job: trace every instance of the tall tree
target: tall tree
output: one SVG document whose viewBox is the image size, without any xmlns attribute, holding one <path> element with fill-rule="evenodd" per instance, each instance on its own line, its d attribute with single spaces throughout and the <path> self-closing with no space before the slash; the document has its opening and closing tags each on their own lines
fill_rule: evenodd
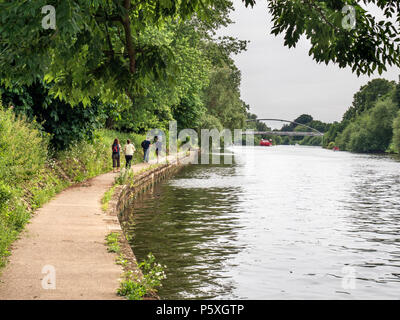
<svg viewBox="0 0 400 320">
<path fill-rule="evenodd" d="M 207 21 L 217 11 L 229 2 L 225 0 L 82 0 L 37 0 L 33 1 L 17 0 L 12 1 L 0 0 L 0 78 L 7 86 L 14 83 L 31 84 L 41 78 L 54 82 L 51 92 L 73 104 L 83 103 L 87 105 L 93 96 L 100 96 L 103 101 L 126 101 L 128 96 L 134 102 L 133 94 L 143 91 L 142 84 L 152 78 L 163 77 L 174 78 L 170 68 L 176 65 L 173 52 L 168 49 L 168 44 L 174 39 L 166 38 L 162 41 L 144 41 L 142 31 L 151 25 L 161 28 L 172 20 L 182 22 L 196 15 L 199 19 Z M 386 70 L 386 65 L 400 65 L 399 31 L 397 25 L 389 21 L 379 21 L 368 13 L 361 5 L 367 3 L 374 3 L 383 11 L 385 18 L 389 19 L 394 16 L 399 21 L 398 1 L 367 0 L 363 1 L 347 0 L 320 1 L 316 0 L 268 0 L 273 23 L 272 34 L 284 34 L 285 46 L 294 47 L 302 35 L 310 39 L 311 47 L 309 54 L 318 62 L 335 62 L 341 67 L 350 66 L 354 72 L 370 74 L 376 69 L 380 72 Z M 56 30 L 43 30 L 41 22 L 42 18 L 41 9 L 47 5 L 53 5 L 56 9 Z M 356 25 L 352 28 L 343 27 L 342 22 L 346 16 L 341 12 L 344 5 L 351 5 L 354 9 Z M 246 6 L 253 6 L 256 0 L 242 0 Z"/>
<path fill-rule="evenodd" d="M 359 91 L 355 94 L 354 94 L 352 106 L 347 110 L 343 116 L 343 120 L 351 120 L 365 111 L 371 109 L 375 104 L 378 99 L 383 97 L 390 92 L 392 92 L 395 86 L 395 82 L 384 79 L 377 78 L 370 81 L 365 85 L 361 87 Z"/>
</svg>

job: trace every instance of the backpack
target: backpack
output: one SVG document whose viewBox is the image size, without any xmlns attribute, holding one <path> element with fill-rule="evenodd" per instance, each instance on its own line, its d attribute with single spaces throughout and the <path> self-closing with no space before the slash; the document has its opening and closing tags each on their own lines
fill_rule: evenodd
<svg viewBox="0 0 400 320">
<path fill-rule="evenodd" d="M 142 140 L 141 146 L 144 150 L 146 147 L 146 140 L 144 140 L 143 142 Z"/>
<path fill-rule="evenodd" d="M 119 147 L 119 145 L 118 144 L 114 144 L 112 149 L 113 151 L 113 153 L 119 153 L 120 152 Z"/>
</svg>

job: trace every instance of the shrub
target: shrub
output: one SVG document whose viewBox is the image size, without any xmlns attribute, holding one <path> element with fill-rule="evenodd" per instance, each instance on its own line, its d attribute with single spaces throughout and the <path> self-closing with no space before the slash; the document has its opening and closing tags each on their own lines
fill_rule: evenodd
<svg viewBox="0 0 400 320">
<path fill-rule="evenodd" d="M 126 139 L 132 140 L 138 151 L 135 155 L 135 160 L 140 161 L 142 155 L 140 144 L 144 137 L 139 135 L 103 130 L 96 131 L 91 142 L 83 141 L 73 144 L 66 150 L 54 154 L 48 152 L 50 135 L 46 134 L 36 122 L 29 121 L 23 116 L 17 117 L 11 109 L 4 109 L 0 104 L 0 267 L 5 264 L 6 258 L 9 253 L 8 248 L 23 228 L 30 217 L 30 213 L 47 202 L 56 194 L 70 185 L 109 171 L 112 167 L 111 156 L 111 145 L 115 137 L 119 137 L 123 146 Z"/>
<path fill-rule="evenodd" d="M 343 132 L 338 135 L 335 142 L 342 150 L 347 150 L 357 152 L 385 152 L 388 148 L 392 139 L 393 133 L 393 120 L 398 109 L 397 105 L 389 98 L 378 101 L 373 108 L 365 112 L 346 127 Z"/>
<path fill-rule="evenodd" d="M 47 157 L 48 137 L 41 131 L 39 126 L 35 122 L 31 123 L 27 122 L 24 117 L 16 117 L 11 109 L 5 109 L 0 105 L 0 267 L 4 265 L 6 257 L 9 253 L 7 248 L 16 237 L 18 233 L 29 219 L 29 212 L 24 200 L 28 198 L 34 199 L 35 193 L 35 188 L 31 188 L 32 182 L 43 171 Z"/>
<path fill-rule="evenodd" d="M 393 124 L 393 148 L 395 152 L 400 153 L 400 110 L 397 114 L 397 117 L 394 119 Z"/>
<path fill-rule="evenodd" d="M 328 143 L 330 144 L 327 145 L 327 149 L 333 149 L 335 147 L 335 143 L 332 141 Z"/>
<path fill-rule="evenodd" d="M 162 266 L 158 263 L 155 262 L 155 258 L 153 254 L 149 253 L 146 259 L 137 266 L 142 270 L 143 277 L 141 279 L 131 271 L 126 272 L 124 275 L 124 280 L 120 282 L 120 286 L 117 290 L 117 294 L 125 297 L 130 300 L 140 300 L 146 295 L 157 292 L 157 288 L 162 286 L 162 282 L 166 277 L 165 270 L 166 266 Z"/>
</svg>

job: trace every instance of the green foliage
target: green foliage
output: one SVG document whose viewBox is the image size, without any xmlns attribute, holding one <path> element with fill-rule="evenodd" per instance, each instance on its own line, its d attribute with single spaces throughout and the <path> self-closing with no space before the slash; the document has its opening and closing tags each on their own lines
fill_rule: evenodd
<svg viewBox="0 0 400 320">
<path fill-rule="evenodd" d="M 30 194 L 31 200 L 36 201 L 37 193 L 35 189 L 30 187 L 39 172 L 44 172 L 42 170 L 47 158 L 47 138 L 39 128 L 36 123 L 29 123 L 23 118 L 17 118 L 11 109 L 3 109 L 0 102 L 0 267 L 4 265 L 5 261 L 5 257 L 9 254 L 8 247 L 25 224 L 29 216 L 26 205 L 21 198 L 24 194 Z"/>
<path fill-rule="evenodd" d="M 298 118 L 297 117 L 294 121 L 294 122 L 302 124 L 308 124 L 312 122 L 313 121 L 313 117 L 311 115 L 305 114 L 300 115 Z"/>
<path fill-rule="evenodd" d="M 171 37 L 150 37 L 175 21 L 182 22 L 196 20 L 204 22 L 199 29 L 214 30 L 219 26 L 229 23 L 228 13 L 232 8 L 232 2 L 224 0 L 190 0 L 110 1 L 106 0 L 86 1 L 39 0 L 35 1 L 16 0 L 0 2 L 0 18 L 2 22 L 0 52 L 0 77 L 8 86 L 16 82 L 29 85 L 42 78 L 54 83 L 53 93 L 72 104 L 90 105 L 91 99 L 100 95 L 102 101 L 123 104 L 129 99 L 133 102 L 132 95 L 143 91 L 150 80 L 163 77 L 174 80 L 174 71 L 180 63 L 169 46 L 175 40 Z M 273 24 L 272 35 L 284 34 L 284 45 L 294 47 L 303 34 L 310 39 L 311 47 L 309 53 L 317 62 L 336 63 L 341 67 L 351 66 L 354 72 L 371 74 L 376 68 L 380 73 L 385 70 L 387 64 L 399 66 L 398 26 L 390 21 L 380 21 L 371 16 L 358 1 L 325 1 L 280 0 L 268 2 Z M 41 25 L 41 8 L 49 4 L 55 6 L 57 14 L 57 30 L 44 30 Z M 341 10 L 345 3 L 353 5 L 356 13 L 356 27 L 349 30 L 342 27 L 343 14 Z M 380 8 L 387 19 L 398 15 L 397 1 L 383 1 L 371 0 Z M 236 50 L 241 48 L 241 43 L 223 42 L 230 39 L 222 39 L 220 49 Z M 246 6 L 253 6 L 256 0 L 242 0 Z"/>
<path fill-rule="evenodd" d="M 125 274 L 125 278 L 122 282 L 121 280 L 120 286 L 117 290 L 117 294 L 121 296 L 125 297 L 129 300 L 142 300 L 143 298 L 147 293 L 146 287 L 142 284 L 138 278 L 134 276 L 132 272 L 128 272 Z"/>
<path fill-rule="evenodd" d="M 142 162 L 143 152 L 140 146 L 145 136 L 131 133 L 119 133 L 115 131 L 101 129 L 97 131 L 93 135 L 93 141 L 82 141 L 74 144 L 67 149 L 57 153 L 57 160 L 68 164 L 66 172 L 74 181 L 79 182 L 107 171 L 111 169 L 111 146 L 115 138 L 118 138 L 122 147 L 126 144 L 126 140 L 129 139 L 135 145 L 136 151 L 133 158 L 133 163 Z M 124 166 L 124 158 L 121 152 L 121 166 Z"/>
<path fill-rule="evenodd" d="M 157 263 L 153 254 L 149 253 L 146 259 L 139 264 L 139 268 L 142 270 L 143 274 L 143 279 L 148 291 L 150 290 L 154 290 L 156 288 L 161 286 L 161 281 L 166 278 L 166 276 L 164 270 L 167 266 L 161 266 L 161 264 Z"/>
<path fill-rule="evenodd" d="M 0 110 L 1 115 L 0 120 L 0 178 L 12 185 L 18 181 L 24 179 L 28 180 L 31 176 L 35 175 L 47 158 L 47 151 L 48 137 L 41 131 L 39 126 L 35 123 L 28 123 L 23 117 L 17 118 L 11 109 L 4 110 Z"/>
<path fill-rule="evenodd" d="M 173 80 L 175 76 L 175 71 L 179 66 L 179 59 L 171 49 L 170 44 L 175 41 L 172 33 L 165 32 L 174 21 L 189 21 L 194 15 L 209 28 L 216 28 L 225 22 L 230 2 L 218 0 L 188 0 L 114 1 L 100 0 L 93 2 L 80 0 L 71 2 L 56 0 L 48 1 L 40 0 L 32 2 L 18 1 L 0 3 L 1 39 L 0 77 L 8 85 L 16 82 L 29 85 L 40 79 L 55 83 L 50 92 L 74 105 L 82 102 L 85 106 L 90 104 L 91 99 L 99 96 L 103 102 L 124 104 L 129 98 L 133 103 L 132 95 L 146 91 L 146 85 L 155 79 L 161 78 Z M 57 30 L 43 30 L 41 23 L 41 7 L 51 4 L 57 9 Z"/>
<path fill-rule="evenodd" d="M 120 253 L 121 249 L 119 243 L 119 237 L 120 237 L 119 233 L 115 232 L 112 232 L 106 236 L 106 243 L 108 247 L 108 252 L 119 253 Z"/>
<path fill-rule="evenodd" d="M 260 121 L 247 121 L 245 127 L 246 130 L 263 131 L 270 131 L 271 129 L 264 122 Z M 259 145 L 261 139 L 273 139 L 273 143 L 276 144 L 281 144 L 281 137 L 277 136 L 255 135 L 254 139 L 254 143 L 255 145 Z M 247 112 L 247 119 L 250 120 L 255 120 L 257 119 L 257 115 L 249 112 Z M 246 142 L 246 137 L 242 136 L 242 143 L 245 144 Z M 249 108 L 248 104 L 245 108 Z"/>
<path fill-rule="evenodd" d="M 250 121 L 246 123 L 246 129 L 252 129 L 256 131 L 268 131 L 272 130 L 263 122 L 261 121 Z M 247 112 L 247 119 L 250 120 L 255 120 L 257 119 L 257 115 L 249 112 Z M 245 107 L 248 108 L 248 106 Z"/>
<path fill-rule="evenodd" d="M 393 101 L 400 109 L 400 83 L 398 83 L 395 88 L 393 95 Z"/>
<path fill-rule="evenodd" d="M 162 266 L 158 263 L 156 263 L 154 255 L 151 253 L 149 253 L 146 259 L 137 266 L 142 270 L 143 277 L 139 277 L 131 271 L 126 272 L 124 275 L 124 280 L 120 282 L 120 286 L 117 291 L 117 294 L 125 297 L 129 300 L 141 300 L 145 296 L 149 294 L 157 292 L 158 287 L 162 286 L 162 280 L 166 278 L 165 270 L 166 266 Z"/>
<path fill-rule="evenodd" d="M 205 105 L 207 109 L 207 113 L 218 119 L 223 127 L 228 129 L 243 128 L 246 120 L 246 106 L 240 98 L 240 73 L 233 65 L 224 65 L 211 72 L 210 80 L 210 84 L 204 93 L 205 99 Z"/>
<path fill-rule="evenodd" d="M 397 153 L 400 153 L 400 112 L 398 112 L 396 117 L 393 122 L 393 151 Z"/>
<path fill-rule="evenodd" d="M 307 114 L 302 114 L 293 121 L 292 123 L 283 125 L 280 131 L 289 132 L 313 132 L 318 131 L 322 133 L 327 131 L 331 128 L 331 124 L 325 123 L 318 120 L 314 120 L 312 116 Z M 321 146 L 323 140 L 322 137 L 316 136 L 294 136 L 292 137 L 286 136 L 279 139 L 280 140 L 276 139 L 276 143 L 279 144 L 289 145 L 290 144 L 296 144 L 312 146 Z"/>
<path fill-rule="evenodd" d="M 109 202 L 113 196 L 115 191 L 116 186 L 113 186 L 107 191 L 106 192 L 103 196 L 101 201 L 102 205 L 102 209 L 103 211 L 107 211 L 108 209 Z"/>
<path fill-rule="evenodd" d="M 316 136 L 312 137 L 310 136 L 306 136 L 298 143 L 302 145 L 315 146 L 321 146 L 322 142 L 322 137 Z"/>
<path fill-rule="evenodd" d="M 276 1 L 268 1 L 269 10 L 272 16 L 273 27 L 271 32 L 275 35 L 284 34 L 284 44 L 290 48 L 295 46 L 303 35 L 310 40 L 311 46 L 309 53 L 317 62 L 323 62 L 327 65 L 330 61 L 336 64 L 341 68 L 350 67 L 354 73 L 371 75 L 376 69 L 380 74 L 386 70 L 386 65 L 400 65 L 399 32 L 398 25 L 390 20 L 399 17 L 399 11 L 396 1 L 366 1 L 374 4 L 380 8 L 385 16 L 385 20 L 379 21 L 364 9 L 364 1 L 345 1 L 339 0 L 325 1 L 278 0 Z M 349 19 L 342 13 L 342 9 L 346 4 L 351 5 L 355 10 L 355 23 L 354 28 L 346 28 L 342 27 L 342 21 Z"/>
<path fill-rule="evenodd" d="M 26 115 L 30 120 L 34 120 L 40 123 L 44 131 L 51 134 L 50 140 L 52 147 L 58 150 L 63 150 L 67 148 L 72 144 L 83 140 L 92 139 L 94 131 L 102 126 L 106 116 L 103 110 L 103 105 L 99 103 L 98 99 L 94 99 L 90 105 L 85 108 L 81 103 L 74 107 L 56 98 L 52 97 L 49 93 L 51 86 L 40 82 L 36 82 L 28 87 L 26 86 L 9 88 L 1 87 L 0 88 L 4 104 L 14 106 L 14 110 L 17 114 Z"/>
<path fill-rule="evenodd" d="M 135 184 L 135 177 L 139 176 L 145 172 L 150 171 L 162 165 L 163 164 L 152 164 L 146 166 L 140 170 L 139 171 L 127 170 L 125 168 L 121 170 L 119 175 L 115 178 L 115 185 L 127 185 L 134 186 Z"/>
<path fill-rule="evenodd" d="M 343 120 L 351 120 L 360 115 L 364 112 L 372 108 L 380 97 L 384 97 L 388 93 L 392 92 L 395 86 L 394 82 L 390 82 L 387 80 L 378 78 L 370 81 L 365 85 L 361 87 L 359 91 L 354 95 L 353 100 L 352 106 L 347 110 L 343 116 Z"/>
<path fill-rule="evenodd" d="M 295 128 L 300 125 L 302 124 L 305 125 L 310 125 L 313 120 L 313 117 L 310 115 L 306 114 L 302 114 L 294 120 L 293 121 L 292 123 L 286 124 L 282 126 L 281 131 L 289 131 L 287 132 L 295 131 Z M 299 131 L 310 131 L 308 128 L 302 127 L 303 129 Z"/>
<path fill-rule="evenodd" d="M 83 141 L 73 145 L 68 149 L 51 156 L 48 154 L 49 140 L 49 135 L 43 132 L 36 122 L 27 121 L 24 116 L 17 117 L 11 109 L 3 109 L 0 105 L 0 266 L 4 265 L 9 252 L 8 248 L 15 239 L 30 217 L 30 213 L 51 199 L 54 195 L 72 184 L 111 170 L 111 144 L 115 137 L 125 138 L 129 137 L 138 147 L 143 137 L 138 135 L 119 134 L 115 132 L 104 130 L 95 132 L 92 143 Z M 140 154 L 135 154 L 137 160 Z"/>
<path fill-rule="evenodd" d="M 388 148 L 392 140 L 393 132 L 393 122 L 398 110 L 397 105 L 392 101 L 391 97 L 388 97 L 383 100 L 378 101 L 375 106 L 358 117 L 346 127 L 342 133 L 337 136 L 336 140 L 336 144 L 340 149 L 358 152 L 385 152 Z"/>
<path fill-rule="evenodd" d="M 336 122 L 331 125 L 324 137 L 324 145 L 326 146 L 331 142 L 335 142 L 345 151 L 349 146 L 351 132 L 357 131 L 357 125 L 353 123 L 362 120 L 358 120 L 361 116 L 365 118 L 364 114 L 373 108 L 379 99 L 392 99 L 397 106 L 400 106 L 396 101 L 396 94 L 397 90 L 394 82 L 390 82 L 384 79 L 377 78 L 370 81 L 365 85 L 361 87 L 359 91 L 354 94 L 352 105 L 344 114 L 341 123 Z M 362 139 L 368 138 L 364 129 L 357 134 L 357 138 L 353 136 L 353 145 L 368 144 L 367 142 L 362 142 Z M 370 149 L 366 145 L 359 149 Z M 347 129 L 348 126 L 352 126 L 351 127 Z M 382 145 L 379 149 L 380 149 L 384 146 Z"/>
<path fill-rule="evenodd" d="M 220 132 L 223 128 L 223 127 L 219 119 L 216 117 L 210 114 L 204 114 L 201 119 L 200 122 L 200 128 L 203 129 L 218 129 Z"/>
<path fill-rule="evenodd" d="M 216 30 L 231 23 L 228 15 L 234 6 L 230 0 L 174 1 L 154 0 L 145 2 L 127 1 L 113 2 L 102 0 L 91 3 L 83 1 L 68 2 L 55 0 L 45 4 L 54 5 L 57 11 L 57 30 L 43 30 L 41 24 L 42 14 L 37 14 L 45 3 L 40 0 L 34 3 L 16 0 L 13 4 L 0 2 L 1 9 L 0 16 L 4 25 L 1 31 L 0 81 L 3 98 L 7 104 L 13 104 L 17 113 L 36 119 L 51 136 L 51 143 L 58 150 L 68 149 L 79 142 L 94 138 L 93 133 L 102 126 L 119 131 L 143 133 L 152 128 L 167 129 L 169 120 L 178 120 L 178 129 L 189 128 L 196 129 L 209 122 L 205 113 L 212 114 L 224 127 L 232 128 L 243 128 L 246 108 L 240 98 L 240 74 L 230 56 L 246 49 L 246 42 L 230 37 L 215 38 Z M 22 39 L 13 33 L 30 30 L 24 37 L 24 46 L 20 45 Z M 14 19 L 19 20 L 15 25 L 10 22 Z"/>
<path fill-rule="evenodd" d="M 335 143 L 332 141 L 328 143 L 330 144 L 327 145 L 327 149 L 333 149 L 335 147 Z"/>
<path fill-rule="evenodd" d="M 324 145 L 325 147 L 329 145 L 330 143 L 334 143 L 334 142 L 339 134 L 343 131 L 348 124 L 349 122 L 348 120 L 344 120 L 340 122 L 336 122 L 336 121 L 332 124 L 330 126 L 328 130 L 324 135 Z"/>
</svg>

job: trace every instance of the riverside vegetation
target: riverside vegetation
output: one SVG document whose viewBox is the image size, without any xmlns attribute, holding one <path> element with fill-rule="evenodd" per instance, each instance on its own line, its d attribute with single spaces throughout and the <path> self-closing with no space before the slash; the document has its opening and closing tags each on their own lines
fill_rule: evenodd
<svg viewBox="0 0 400 320">
<path fill-rule="evenodd" d="M 304 137 L 272 136 L 264 135 L 262 138 L 272 139 L 274 144 L 320 146 L 331 149 L 338 146 L 340 150 L 363 153 L 400 153 L 400 82 L 390 81 L 381 78 L 377 78 L 370 81 L 361 87 L 354 95 L 352 104 L 344 114 L 341 121 L 336 121 L 332 123 L 325 123 L 321 121 L 313 119 L 312 115 L 302 114 L 294 120 L 295 123 L 286 124 L 280 129 L 274 131 L 312 131 L 309 126 L 325 134 L 323 138 L 318 136 L 314 137 Z M 271 131 L 271 128 L 267 127 L 265 123 L 259 122 L 251 122 L 247 124 L 247 128 L 259 131 Z M 252 120 L 258 119 L 256 115 L 247 112 L 247 119 Z M 255 142 L 257 145 L 261 137 L 256 137 Z"/>
<path fill-rule="evenodd" d="M 129 300 L 141 300 L 146 297 L 152 298 L 156 297 L 157 288 L 162 286 L 162 280 L 166 278 L 164 270 L 167 266 L 162 266 L 158 263 L 156 263 L 154 255 L 150 252 L 144 260 L 136 266 L 135 270 L 129 269 L 128 259 L 122 251 L 121 237 L 126 237 L 127 241 L 130 237 L 122 232 L 111 232 L 106 238 L 106 243 L 108 247 L 108 251 L 118 254 L 116 261 L 117 264 L 121 265 L 124 269 L 120 286 L 117 290 L 117 294 L 124 297 Z M 135 183 L 135 177 L 140 175 L 147 171 L 150 171 L 160 166 L 162 164 L 151 164 L 136 172 L 132 170 L 127 170 L 123 169 L 115 179 L 115 183 L 104 195 L 101 201 L 103 211 L 108 211 L 109 202 L 112 198 L 118 185 L 128 185 L 133 186 Z M 134 224 L 133 220 L 130 224 Z M 139 274 L 136 270 L 140 270 Z"/>
<path fill-rule="evenodd" d="M 0 52 L 0 94 L 5 107 L 0 109 L 0 266 L 4 265 L 11 244 L 35 210 L 60 191 L 71 185 L 110 170 L 109 147 L 115 137 L 132 140 L 139 151 L 144 132 L 151 128 L 167 129 L 169 120 L 178 121 L 178 129 L 223 128 L 244 128 L 249 107 L 240 97 L 241 74 L 231 56 L 246 50 L 247 42 L 231 37 L 216 37 L 217 30 L 232 23 L 229 17 L 234 8 L 231 0 L 158 0 L 141 2 L 133 1 L 57 1 L 57 31 L 42 28 L 40 12 L 46 2 L 17 0 L 9 2 L 1 2 L 0 17 L 2 22 Z M 341 14 L 335 1 L 314 9 L 300 1 L 287 3 L 269 1 L 269 9 L 273 18 L 272 34 L 285 34 L 284 46 L 293 47 L 304 34 L 312 39 L 310 54 L 317 62 L 336 63 L 341 67 L 351 66 L 354 72 L 368 74 L 376 70 L 383 72 L 386 63 L 400 65 L 400 58 L 396 26 L 369 19 L 369 15 L 357 5 L 358 16 L 356 30 L 332 33 L 331 26 L 340 28 Z M 398 151 L 400 142 L 400 119 L 393 121 L 397 105 L 387 106 L 390 96 L 385 96 L 375 112 L 370 109 L 330 128 L 328 141 L 355 151 L 373 151 L 387 149 Z M 369 130 L 356 131 L 368 124 L 372 129 L 375 116 L 382 120 L 385 130 L 382 135 L 375 135 L 381 144 L 372 144 L 374 150 L 359 146 L 369 134 Z M 388 18 L 397 10 L 394 2 L 374 1 Z M 356 45 L 346 54 L 336 48 L 348 48 L 349 41 Z M 254 6 L 255 0 L 243 0 L 245 6 Z M 377 126 L 370 132 L 379 133 L 381 128 Z M 333 19 L 327 24 L 321 16 Z M 293 10 L 302 14 L 293 17 Z M 393 32 L 386 32 L 389 27 L 395 28 Z M 389 137 L 393 125 L 393 140 Z M 377 39 L 375 44 L 367 39 Z M 367 36 L 359 37 L 360 32 Z"/>
<path fill-rule="evenodd" d="M 50 39 L 48 32 L 43 30 L 37 15 L 43 4 L 38 2 L 2 4 L 0 12 L 4 27 L 1 31 L 0 92 L 4 107 L 1 111 L 0 144 L 0 264 L 4 265 L 10 246 L 33 212 L 58 192 L 71 185 L 110 170 L 110 145 L 116 136 L 123 144 L 128 137 L 136 146 L 135 163 L 141 158 L 140 143 L 148 129 L 161 128 L 168 135 L 168 121 L 177 120 L 179 131 L 183 128 L 244 128 L 247 107 L 240 97 L 241 74 L 231 56 L 245 50 L 247 42 L 231 37 L 216 38 L 216 30 L 231 23 L 229 15 L 233 8 L 232 1 L 216 1 L 214 8 L 207 5 L 207 18 L 201 13 L 202 9 L 192 5 L 194 1 L 174 2 L 170 14 L 162 8 L 159 22 L 155 16 L 146 18 L 141 14 L 152 14 L 154 7 L 144 2 L 145 10 L 140 9 L 140 20 L 135 6 L 128 10 L 108 1 L 87 7 L 87 2 L 74 2 L 74 10 L 67 1 L 57 6 L 57 23 L 60 33 L 51 38 L 55 46 L 51 48 L 44 44 Z M 30 30 L 45 41 L 27 55 L 17 50 L 8 51 L 14 44 L 16 34 L 24 34 L 28 25 Z M 128 55 L 126 44 L 120 35 L 124 32 L 116 21 L 95 22 L 100 16 L 121 16 L 126 23 L 124 30 L 137 30 L 126 36 L 132 49 L 136 47 L 136 56 Z M 6 21 L 16 13 L 17 31 Z M 38 38 L 24 40 L 28 46 L 36 46 Z M 58 44 L 72 48 L 71 55 L 61 49 Z M 175 19 L 184 12 L 180 9 L 188 12 L 179 19 Z M 92 44 L 83 44 L 90 37 Z M 80 17 L 70 17 L 79 11 Z M 31 56 L 39 51 L 43 53 L 39 56 Z M 89 16 L 81 13 L 87 9 Z M 71 28 L 71 20 L 77 29 Z M 10 72 L 2 72 L 11 66 Z M 72 78 L 64 78 L 68 73 Z M 85 22 L 86 17 L 93 20 Z M 28 11 L 33 15 L 25 16 Z"/>
<path fill-rule="evenodd" d="M 134 134 L 123 134 L 108 130 L 99 130 L 95 131 L 91 142 L 85 140 L 72 144 L 66 150 L 50 152 L 50 134 L 43 131 L 40 125 L 34 121 L 29 121 L 23 116 L 16 116 L 12 110 L 0 107 L 0 266 L 4 266 L 7 257 L 10 253 L 9 246 L 16 239 L 33 212 L 47 202 L 57 193 L 71 185 L 111 170 L 110 147 L 114 138 L 118 135 L 121 139 L 130 138 L 136 145 L 138 150 L 143 136 Z M 136 155 L 136 162 L 141 157 L 140 150 Z"/>
<path fill-rule="evenodd" d="M 377 152 L 400 153 L 400 83 L 383 79 L 375 79 L 370 81 L 359 90 L 354 96 L 353 102 L 343 116 L 342 121 L 338 122 L 334 122 L 324 136 L 325 147 L 332 148 L 337 145 L 341 150 L 346 150 L 356 152 Z"/>
<path fill-rule="evenodd" d="M 128 264 L 127 259 L 122 252 L 120 241 L 121 234 L 117 232 L 112 232 L 105 238 L 108 246 L 108 251 L 119 255 L 116 262 L 124 267 L 125 271 L 122 276 L 123 280 L 120 282 L 120 286 L 117 290 L 118 295 L 125 297 L 129 300 L 141 300 L 145 297 L 151 297 L 155 295 L 158 287 L 162 286 L 162 280 L 166 278 L 165 270 L 166 266 L 156 263 L 154 255 L 150 252 L 145 259 L 136 267 L 142 271 L 140 275 L 126 268 L 127 264 Z"/>
</svg>

